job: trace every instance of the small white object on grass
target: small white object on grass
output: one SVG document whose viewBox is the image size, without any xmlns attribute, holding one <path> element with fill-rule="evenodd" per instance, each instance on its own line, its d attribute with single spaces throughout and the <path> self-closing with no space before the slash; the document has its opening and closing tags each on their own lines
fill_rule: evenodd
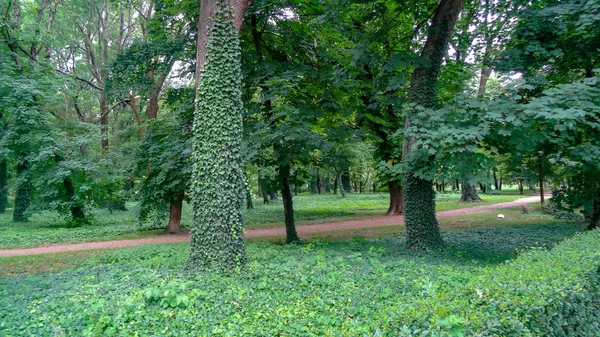
<svg viewBox="0 0 600 337">
<path fill-rule="evenodd" d="M 498 214 L 497 217 L 503 219 L 506 217 L 502 214 Z"/>
</svg>

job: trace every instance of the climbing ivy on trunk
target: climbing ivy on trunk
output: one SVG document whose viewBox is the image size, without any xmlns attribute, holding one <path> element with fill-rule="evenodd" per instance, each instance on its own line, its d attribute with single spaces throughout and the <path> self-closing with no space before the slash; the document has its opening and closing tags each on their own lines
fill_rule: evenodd
<svg viewBox="0 0 600 337">
<path fill-rule="evenodd" d="M 193 218 L 192 222 L 190 255 L 187 264 L 187 270 L 213 270 L 225 272 L 237 269 L 244 265 L 246 261 L 244 238 L 244 222 L 243 211 L 245 196 L 241 150 L 242 146 L 242 123 L 243 107 L 241 97 L 242 92 L 239 38 L 235 31 L 231 15 L 222 3 L 218 3 L 207 47 L 207 60 L 203 67 L 198 90 L 198 100 L 194 118 L 194 139 L 192 193 Z"/>
<path fill-rule="evenodd" d="M 427 108 L 433 108 L 437 105 L 438 89 L 438 80 L 442 62 L 448 48 L 448 44 L 458 17 L 464 5 L 464 0 L 442 0 L 437 8 L 429 29 L 426 42 L 421 55 L 422 63 L 414 71 L 411 80 L 408 101 L 413 106 L 419 106 Z M 435 213 L 435 193 L 431 178 L 416 175 L 410 168 L 405 175 L 404 183 L 405 191 L 405 222 L 407 230 L 407 247 L 418 250 L 441 247 L 443 243 Z M 410 137 L 405 140 L 403 147 L 403 159 L 413 164 L 428 166 L 432 165 L 432 159 L 418 151 L 413 151 L 412 147 L 417 139 Z M 411 116 L 419 111 L 419 109 L 406 109 L 405 129 L 411 128 Z"/>
</svg>

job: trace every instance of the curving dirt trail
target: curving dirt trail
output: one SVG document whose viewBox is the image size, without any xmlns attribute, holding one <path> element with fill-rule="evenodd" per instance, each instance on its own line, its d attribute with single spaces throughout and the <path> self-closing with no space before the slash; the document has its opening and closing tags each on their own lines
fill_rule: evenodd
<svg viewBox="0 0 600 337">
<path fill-rule="evenodd" d="M 21 249 L 8 249 L 0 250 L 0 257 L 35 255 L 64 252 L 99 249 L 128 247 L 149 244 L 177 243 L 189 241 L 190 237 L 189 233 L 183 233 L 178 235 L 164 235 L 150 238 L 96 242 L 92 242 L 72 244 L 54 244 L 41 247 Z M 338 222 L 329 222 L 309 225 L 297 226 L 297 231 L 300 236 L 304 234 L 352 229 L 376 227 L 403 224 L 405 218 L 401 216 L 384 216 L 376 218 L 353 220 Z M 436 213 L 438 219 L 481 213 L 487 212 L 493 210 L 520 206 L 539 201 L 540 197 L 537 196 L 533 197 L 523 198 L 513 201 L 452 210 L 440 211 Z M 285 227 L 278 227 L 276 228 L 252 229 L 246 230 L 246 238 L 257 237 L 285 236 Z M 546 195 L 546 199 L 550 197 Z"/>
</svg>

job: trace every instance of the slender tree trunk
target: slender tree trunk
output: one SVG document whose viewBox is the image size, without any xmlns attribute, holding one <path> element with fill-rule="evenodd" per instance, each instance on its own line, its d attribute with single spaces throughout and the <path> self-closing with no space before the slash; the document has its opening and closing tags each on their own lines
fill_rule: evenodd
<svg viewBox="0 0 600 337">
<path fill-rule="evenodd" d="M 108 109 L 107 102 L 104 91 L 100 90 L 99 96 L 100 114 L 100 121 L 101 141 L 102 155 L 105 156 L 108 152 L 109 148 L 108 131 L 109 118 L 108 117 L 109 112 Z"/>
<path fill-rule="evenodd" d="M 319 196 L 322 193 L 323 189 L 323 183 L 322 178 L 320 174 L 320 170 L 318 166 L 317 168 L 317 189 Z"/>
<path fill-rule="evenodd" d="M 523 179 L 519 179 L 518 184 L 519 193 L 520 195 L 524 195 L 524 192 Z"/>
<path fill-rule="evenodd" d="M 289 179 L 290 177 L 290 166 L 280 166 L 279 170 L 282 186 L 281 192 L 284 209 L 284 213 L 286 232 L 286 243 L 299 243 L 300 241 L 295 226 L 294 212 L 293 205 L 293 197 L 291 192 Z"/>
<path fill-rule="evenodd" d="M 390 216 L 395 215 L 399 215 L 403 213 L 404 200 L 403 199 L 403 191 L 402 187 L 400 183 L 396 181 L 388 182 L 389 194 L 389 207 L 386 213 L 386 215 Z"/>
<path fill-rule="evenodd" d="M 544 196 L 544 185 L 543 187 L 544 182 L 544 178 L 543 161 L 543 155 L 540 155 L 538 162 L 539 172 L 540 200 L 542 207 L 543 207 L 545 203 Z"/>
<path fill-rule="evenodd" d="M 0 213 L 5 213 L 8 202 L 8 193 L 7 170 L 7 165 L 6 161 L 2 161 L 1 163 L 0 161 Z"/>
<path fill-rule="evenodd" d="M 341 173 L 337 174 L 337 180 L 336 178 L 337 184 L 337 186 L 339 189 L 342 197 L 346 197 L 345 189 L 344 189 L 342 181 L 342 174 L 344 173 Z"/>
<path fill-rule="evenodd" d="M 498 180 L 497 176 L 496 171 L 493 171 L 494 186 L 495 190 L 500 190 L 499 180 Z"/>
<path fill-rule="evenodd" d="M 171 234 L 175 234 L 181 231 L 180 225 L 183 205 L 183 193 L 174 197 L 170 201 L 170 209 L 169 222 L 166 231 Z"/>
<path fill-rule="evenodd" d="M 461 198 L 460 198 L 459 202 L 477 202 L 482 201 L 477 192 L 477 190 L 475 186 L 470 185 L 467 181 L 463 181 L 461 186 L 462 186 Z"/>
<path fill-rule="evenodd" d="M 446 54 L 451 36 L 458 17 L 464 5 L 464 0 L 441 0 L 436 10 L 431 22 L 424 47 L 420 57 L 423 61 L 421 66 L 417 66 L 413 72 L 411 80 L 408 99 L 408 103 L 414 103 L 427 108 L 434 108 L 437 103 L 438 91 L 437 93 L 438 79 L 443 59 Z M 435 192 L 433 188 L 433 182 L 414 175 L 410 170 L 405 175 L 404 185 L 405 197 L 405 204 L 404 208 L 407 233 L 406 245 L 410 249 L 420 250 L 444 246 L 435 211 Z M 403 159 L 408 160 L 411 155 L 411 150 L 415 137 L 405 139 L 403 146 Z M 411 117 L 410 113 L 405 116 L 405 129 L 411 127 Z"/>
<path fill-rule="evenodd" d="M 18 185 L 16 191 L 14 208 L 13 215 L 13 222 L 28 222 L 29 216 L 26 212 L 29 207 L 31 202 L 30 191 L 30 184 L 28 176 L 27 178 L 28 161 L 21 161 L 17 166 L 17 179 L 22 179 Z"/>
</svg>

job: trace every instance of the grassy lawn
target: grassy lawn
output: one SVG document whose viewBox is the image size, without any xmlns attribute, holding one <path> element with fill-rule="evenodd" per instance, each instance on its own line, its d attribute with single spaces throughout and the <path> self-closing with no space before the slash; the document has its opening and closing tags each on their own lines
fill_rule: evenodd
<svg viewBox="0 0 600 337">
<path fill-rule="evenodd" d="M 232 276 L 209 274 L 185 275 L 180 272 L 189 250 L 189 244 L 148 245 L 115 250 L 65 253 L 35 257 L 1 258 L 0 288 L 0 335 L 12 336 L 41 335 L 115 336 L 120 335 L 166 336 L 207 335 L 235 336 L 248 335 L 372 335 L 376 329 L 401 331 L 402 322 L 438 295 L 453 290 L 503 266 L 505 261 L 516 257 L 519 250 L 534 246 L 548 248 L 582 230 L 583 226 L 551 222 L 543 224 L 447 230 L 443 233 L 448 247 L 442 251 L 416 255 L 405 250 L 403 237 L 370 240 L 357 236 L 349 240 L 328 241 L 316 240 L 300 246 L 258 242 L 248 244 L 249 263 L 247 269 Z M 482 216 L 471 224 L 489 221 Z"/>
<path fill-rule="evenodd" d="M 92 224 L 76 228 L 64 228 L 65 220 L 55 213 L 44 212 L 33 215 L 28 223 L 11 223 L 12 213 L 0 214 L 0 248 L 32 247 L 44 244 L 59 243 L 68 243 L 143 238 L 162 234 L 161 229 L 165 227 L 165 223 L 140 223 L 137 219 L 137 205 L 129 202 L 127 211 L 108 212 L 107 210 L 95 209 L 90 212 L 93 220 Z M 294 198 L 295 214 L 298 226 L 328 221 L 340 221 L 380 216 L 387 210 L 388 194 L 349 194 L 345 199 L 335 195 L 300 195 Z M 255 208 L 246 211 L 247 228 L 265 228 L 283 226 L 283 207 L 280 199 L 265 205 L 255 199 Z M 438 210 L 445 210 L 475 206 L 472 204 L 458 203 L 459 194 L 438 194 Z M 511 201 L 523 197 L 518 195 L 494 195 L 483 195 L 484 202 L 477 205 Z M 189 227 L 191 220 L 190 208 L 185 205 L 182 218 L 182 227 Z"/>
</svg>

